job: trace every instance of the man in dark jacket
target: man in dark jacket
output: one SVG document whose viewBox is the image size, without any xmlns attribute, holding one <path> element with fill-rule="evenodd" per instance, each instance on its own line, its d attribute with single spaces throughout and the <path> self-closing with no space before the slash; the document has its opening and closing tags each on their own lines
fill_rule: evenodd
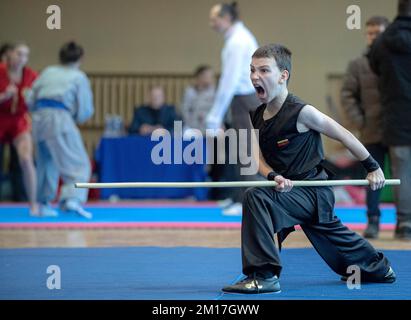
<svg viewBox="0 0 411 320">
<path fill-rule="evenodd" d="M 401 239 L 411 240 L 411 115 L 411 0 L 399 0 L 398 11 L 398 16 L 382 35 L 375 42 L 371 49 L 369 56 L 371 69 L 379 76 L 379 84 L 383 113 L 383 141 L 389 148 L 393 176 L 401 179 L 401 185 L 394 189 L 397 214 L 397 224 L 394 237 Z"/>
<path fill-rule="evenodd" d="M 153 86 L 150 91 L 150 101 L 148 105 L 143 105 L 135 108 L 132 122 L 129 128 L 129 134 L 150 135 L 153 131 L 158 129 L 165 130 L 173 134 L 174 125 L 174 121 L 180 120 L 179 119 L 174 106 L 165 104 L 165 98 L 164 89 L 159 86 Z"/>
<path fill-rule="evenodd" d="M 389 23 L 387 17 L 378 16 L 374 16 L 366 21 L 366 32 L 367 48 L 363 55 L 351 61 L 348 66 L 341 92 L 341 98 L 342 106 L 345 111 L 350 122 L 360 133 L 360 140 L 383 169 L 384 167 L 384 159 L 389 149 L 381 143 L 383 134 L 380 95 L 378 88 L 378 77 L 371 71 L 368 59 L 366 55 L 375 39 L 385 30 Z M 380 216 L 379 201 L 381 190 L 372 191 L 369 187 L 367 190 L 367 209 L 368 225 L 364 233 L 364 237 L 369 238 L 377 238 L 379 231 L 379 224 Z"/>
</svg>

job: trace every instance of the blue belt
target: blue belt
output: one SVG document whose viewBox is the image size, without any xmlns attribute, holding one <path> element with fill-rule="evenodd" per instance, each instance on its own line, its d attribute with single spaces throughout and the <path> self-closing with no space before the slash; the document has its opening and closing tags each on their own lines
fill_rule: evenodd
<svg viewBox="0 0 411 320">
<path fill-rule="evenodd" d="M 35 109 L 48 108 L 62 109 L 67 111 L 71 111 L 61 102 L 56 100 L 48 99 L 40 99 L 35 102 L 35 106 L 34 107 Z"/>
</svg>

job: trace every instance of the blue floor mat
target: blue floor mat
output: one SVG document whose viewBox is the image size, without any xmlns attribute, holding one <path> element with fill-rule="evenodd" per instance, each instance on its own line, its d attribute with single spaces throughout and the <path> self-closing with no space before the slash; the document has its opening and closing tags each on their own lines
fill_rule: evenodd
<svg viewBox="0 0 411 320">
<path fill-rule="evenodd" d="M 345 284 L 339 280 L 339 276 L 332 272 L 313 249 L 284 249 L 281 255 L 284 268 L 281 279 L 282 293 L 249 296 L 221 294 L 221 287 L 233 282 L 240 277 L 241 265 L 240 250 L 235 248 L 226 249 L 181 247 L 173 248 L 144 247 L 134 248 L 73 248 L 33 249 L 0 249 L 0 299 L 161 299 L 183 300 L 274 299 L 278 300 L 287 299 L 411 299 L 411 269 L 408 264 L 411 259 L 411 251 L 385 251 L 399 277 L 395 284 L 363 284 L 360 290 L 349 290 Z M 57 265 L 61 272 L 61 289 L 49 290 L 46 285 L 48 276 L 47 269 L 49 265 Z"/>
<path fill-rule="evenodd" d="M 81 222 L 87 223 L 104 222 L 223 222 L 221 223 L 241 222 L 241 216 L 224 216 L 220 207 L 167 207 L 112 207 L 108 208 L 94 207 L 91 206 L 86 209 L 93 213 L 93 219 L 88 220 L 73 213 L 61 213 L 59 217 L 55 218 L 36 218 L 29 215 L 27 207 L 14 207 L 0 206 L 0 223 L 43 223 L 47 222 L 58 223 Z M 341 219 L 343 223 L 366 223 L 366 212 L 365 207 L 335 207 L 335 214 Z M 395 224 L 395 211 L 394 207 L 384 207 L 382 211 L 381 223 L 386 224 Z"/>
</svg>

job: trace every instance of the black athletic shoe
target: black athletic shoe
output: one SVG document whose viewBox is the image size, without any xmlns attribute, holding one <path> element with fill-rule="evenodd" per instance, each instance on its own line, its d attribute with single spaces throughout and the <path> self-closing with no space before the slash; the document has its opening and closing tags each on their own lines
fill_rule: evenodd
<svg viewBox="0 0 411 320">
<path fill-rule="evenodd" d="M 250 294 L 269 293 L 281 292 L 279 280 L 277 276 L 273 276 L 272 278 L 263 278 L 251 275 L 233 285 L 227 286 L 222 289 L 223 292 L 230 293 Z"/>
<path fill-rule="evenodd" d="M 364 237 L 370 239 L 376 239 L 378 238 L 379 230 L 379 217 L 370 217 L 368 220 L 368 224 L 366 229 L 364 232 Z"/>
<path fill-rule="evenodd" d="M 394 238 L 401 240 L 411 240 L 411 227 L 406 226 L 400 227 L 397 226 L 396 230 L 395 231 Z"/>
<path fill-rule="evenodd" d="M 361 282 L 368 283 L 366 282 L 381 283 L 392 283 L 396 281 L 396 275 L 391 266 L 382 280 L 372 281 L 363 281 Z M 348 278 L 347 276 L 342 276 L 341 279 L 342 281 L 346 282 Z"/>
</svg>

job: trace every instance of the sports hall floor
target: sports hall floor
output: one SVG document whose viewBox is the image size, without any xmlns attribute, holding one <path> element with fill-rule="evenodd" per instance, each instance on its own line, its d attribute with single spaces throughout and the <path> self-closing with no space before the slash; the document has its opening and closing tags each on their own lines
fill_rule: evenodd
<svg viewBox="0 0 411 320">
<path fill-rule="evenodd" d="M 94 215 L 92 221 L 73 215 L 61 214 L 59 218 L 36 219 L 29 216 L 26 206 L 9 203 L 0 204 L 0 299 L 154 299 L 179 300 L 202 299 L 206 300 L 261 299 L 411 299 L 411 242 L 395 240 L 393 236 L 395 214 L 393 205 L 383 205 L 382 230 L 379 239 L 370 241 L 377 248 L 382 250 L 389 257 L 398 276 L 396 284 L 363 284 L 360 290 L 350 290 L 327 266 L 316 253 L 300 229 L 293 233 L 286 240 L 281 254 L 284 270 L 281 278 L 282 292 L 278 294 L 247 296 L 222 294 L 220 288 L 241 278 L 240 229 L 241 216 L 224 216 L 216 203 L 210 202 L 205 203 L 165 201 L 145 202 L 123 202 L 115 204 L 102 202 L 88 204 L 88 208 Z M 335 214 L 346 224 L 361 234 L 365 224 L 365 209 L 360 206 L 336 206 Z M 61 290 L 49 290 L 45 285 L 47 277 L 46 268 L 54 264 L 61 268 Z"/>
</svg>

